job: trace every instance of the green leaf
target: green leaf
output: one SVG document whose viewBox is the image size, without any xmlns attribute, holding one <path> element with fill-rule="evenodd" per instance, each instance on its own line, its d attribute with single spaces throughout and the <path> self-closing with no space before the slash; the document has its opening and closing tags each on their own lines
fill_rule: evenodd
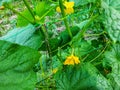
<svg viewBox="0 0 120 90">
<path fill-rule="evenodd" d="M 102 4 L 101 4 L 104 11 L 104 13 L 102 17 L 103 17 L 104 24 L 107 31 L 110 37 L 113 41 L 114 42 L 115 42 L 119 41 L 120 43 L 120 4 L 119 0 L 114 0 L 116 1 L 112 0 L 109 0 L 105 1 L 107 0 L 102 0 Z"/>
<path fill-rule="evenodd" d="M 90 56 L 92 56 L 92 58 L 94 58 L 92 54 L 97 55 L 95 54 L 96 53 L 95 50 L 97 49 L 91 45 L 91 42 L 89 41 L 82 40 L 74 43 L 75 51 L 78 53 L 78 57 L 80 55 L 81 56 L 87 55 L 90 54 Z M 94 51 L 94 52 L 93 52 Z M 94 53 L 95 52 L 95 53 Z"/>
<path fill-rule="evenodd" d="M 38 52 L 30 48 L 24 46 L 20 46 L 16 44 L 12 44 L 12 43 L 0 40 L 0 90 L 33 90 L 35 88 L 35 84 L 37 80 L 37 78 L 35 72 L 34 73 L 32 69 L 34 65 L 35 64 L 38 62 L 40 55 Z"/>
<path fill-rule="evenodd" d="M 55 76 L 57 86 L 58 90 L 113 90 L 110 84 L 105 77 L 103 77 L 93 65 L 89 63 L 85 63 L 77 66 L 68 66 L 64 67 L 64 71 L 62 70 L 63 71 L 58 71 Z"/>
<path fill-rule="evenodd" d="M 71 39 L 69 34 L 67 30 L 65 30 L 60 33 L 60 38 L 61 42 L 60 40 L 59 46 L 66 44 L 66 43 L 70 42 L 70 38 Z M 77 26 L 73 26 L 75 27 L 71 27 L 71 32 L 73 36 L 74 37 L 80 30 L 81 29 Z"/>
<path fill-rule="evenodd" d="M 37 16 L 39 16 L 39 17 L 41 19 L 40 22 L 42 22 L 43 23 L 45 19 L 45 17 L 46 15 L 49 15 L 52 14 L 53 12 L 50 12 L 46 14 L 46 12 L 47 12 L 53 7 L 50 6 L 49 2 L 45 2 L 46 1 L 38 2 L 38 4 L 36 5 L 36 7 L 35 7 L 35 12 Z M 42 17 L 42 19 L 41 18 Z M 46 15 L 45 14 L 46 14 Z M 45 16 L 44 15 L 45 15 Z"/>
<path fill-rule="evenodd" d="M 79 23 L 74 24 L 79 27 L 81 30 L 89 21 L 90 20 L 85 20 Z"/>
<path fill-rule="evenodd" d="M 84 5 L 88 4 L 89 3 L 95 2 L 97 0 L 68 0 L 70 1 L 74 1 L 75 2 L 75 6 Z"/>
<path fill-rule="evenodd" d="M 0 6 L 1 6 L 5 3 L 8 3 L 12 1 L 13 0 L 1 0 L 0 2 Z"/>
<path fill-rule="evenodd" d="M 46 11 L 48 9 L 46 8 L 47 6 L 45 8 L 46 2 L 40 2 L 36 5 L 35 10 L 36 14 L 41 17 Z"/>
<path fill-rule="evenodd" d="M 107 76 L 107 77 L 110 81 L 112 86 L 113 86 L 114 90 L 119 90 L 120 88 L 120 68 L 119 70 L 120 66 L 120 44 L 115 44 L 117 45 L 114 45 L 110 51 L 106 51 L 105 56 L 105 60 L 104 58 L 103 64 L 105 68 L 110 67 L 112 68 L 111 74 L 110 72 Z"/>
<path fill-rule="evenodd" d="M 7 41 L 21 45 L 30 47 L 36 49 L 38 49 L 42 44 L 43 36 L 41 32 L 42 31 L 36 30 L 35 31 L 35 27 L 32 25 L 28 25 L 28 26 L 21 28 L 16 28 L 8 32 L 5 36 L 1 37 L 0 36 L 0 40 L 4 40 Z"/>
<path fill-rule="evenodd" d="M 19 27 L 28 26 L 26 25 L 30 24 L 30 22 L 26 20 L 26 19 L 19 15 L 18 14 L 17 21 L 17 26 Z M 31 14 L 27 8 L 26 10 L 25 10 L 22 12 L 21 13 L 22 15 L 32 22 L 34 21 L 34 19 L 32 15 Z"/>
</svg>

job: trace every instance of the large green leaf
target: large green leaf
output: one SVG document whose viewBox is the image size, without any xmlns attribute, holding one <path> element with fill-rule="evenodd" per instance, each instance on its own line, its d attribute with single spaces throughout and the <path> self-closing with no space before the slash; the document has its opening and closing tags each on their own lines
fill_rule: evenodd
<svg viewBox="0 0 120 90">
<path fill-rule="evenodd" d="M 102 16 L 103 18 L 106 29 L 110 37 L 113 41 L 114 42 L 115 42 L 119 41 L 120 43 L 120 1 L 118 0 L 102 0 L 102 4 L 101 2 L 102 7 L 104 10 L 104 15 Z"/>
<path fill-rule="evenodd" d="M 57 72 L 55 77 L 58 90 L 113 90 L 110 84 L 107 80 L 107 79 L 103 77 L 93 65 L 89 63 L 85 63 L 80 65 L 79 66 L 73 67 L 72 66 L 64 67 L 64 71 L 62 70 L 61 72 Z"/>
<path fill-rule="evenodd" d="M 106 51 L 105 56 L 105 58 L 103 62 L 104 67 L 107 67 L 105 68 L 110 67 L 112 68 L 111 74 L 110 72 L 107 76 L 108 77 L 110 81 L 112 86 L 113 86 L 114 90 L 120 90 L 120 45 L 116 44 L 118 45 L 115 45 L 113 46 L 111 51 Z"/>
<path fill-rule="evenodd" d="M 8 34 L 0 38 L 0 40 L 5 40 L 10 42 L 19 44 L 24 46 L 28 46 L 32 48 L 37 49 L 42 45 L 42 39 L 43 39 L 41 31 L 37 30 L 34 29 L 36 28 L 32 25 L 28 25 L 28 26 L 22 28 L 18 28 L 14 29 L 7 33 Z"/>
<path fill-rule="evenodd" d="M 37 78 L 35 72 L 34 73 L 32 69 L 34 65 L 34 64 L 38 62 L 40 55 L 38 52 L 30 48 L 24 46 L 20 46 L 16 44 L 14 44 L 4 41 L 0 40 L 0 90 L 33 90 L 35 87 L 34 86 L 36 82 Z"/>
</svg>

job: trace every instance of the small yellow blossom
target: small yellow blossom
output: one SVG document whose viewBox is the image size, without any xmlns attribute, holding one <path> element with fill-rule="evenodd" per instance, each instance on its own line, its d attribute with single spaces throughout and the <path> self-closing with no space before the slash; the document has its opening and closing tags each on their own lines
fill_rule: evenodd
<svg viewBox="0 0 120 90">
<path fill-rule="evenodd" d="M 0 6 L 0 10 L 4 10 L 6 8 L 4 6 Z"/>
<path fill-rule="evenodd" d="M 61 13 L 61 11 L 60 7 L 57 7 L 56 10 L 58 13 Z"/>
<path fill-rule="evenodd" d="M 74 4 L 74 2 L 69 2 L 65 1 L 64 4 L 65 7 L 68 8 L 73 8 Z"/>
<path fill-rule="evenodd" d="M 73 55 L 72 55 L 68 57 L 67 58 L 64 63 L 64 65 L 70 65 L 79 64 L 80 62 L 79 58 Z"/>
<path fill-rule="evenodd" d="M 35 15 L 35 20 L 38 21 L 40 20 L 40 17 L 37 15 Z"/>
<path fill-rule="evenodd" d="M 74 13 L 74 8 L 73 10 L 74 4 L 74 2 L 68 2 L 66 1 L 62 4 L 66 7 L 65 8 L 64 10 L 66 14 L 69 14 Z M 57 7 L 56 10 L 57 12 L 61 13 L 61 11 L 60 7 Z"/>
<path fill-rule="evenodd" d="M 58 68 L 54 68 L 56 69 L 52 69 L 54 70 L 52 71 L 54 75 L 58 70 Z"/>
<path fill-rule="evenodd" d="M 65 13 L 68 14 L 74 13 L 74 9 L 72 8 L 67 8 L 66 10 L 65 8 Z"/>
</svg>

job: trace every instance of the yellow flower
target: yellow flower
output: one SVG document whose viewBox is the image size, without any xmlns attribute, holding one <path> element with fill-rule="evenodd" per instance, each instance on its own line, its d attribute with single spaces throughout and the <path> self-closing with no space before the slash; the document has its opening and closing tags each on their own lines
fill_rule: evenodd
<svg viewBox="0 0 120 90">
<path fill-rule="evenodd" d="M 66 7 L 65 8 L 64 10 L 66 14 L 69 14 L 74 13 L 74 8 L 73 10 L 74 4 L 74 2 L 68 2 L 66 1 L 62 4 Z M 56 10 L 57 12 L 61 13 L 61 11 L 60 7 L 57 7 Z"/>
<path fill-rule="evenodd" d="M 74 4 L 74 2 L 69 2 L 65 1 L 64 4 L 65 7 L 68 8 L 73 8 Z"/>
<path fill-rule="evenodd" d="M 72 8 L 67 8 L 66 10 L 65 8 L 65 13 L 68 14 L 74 13 L 74 9 Z"/>
<path fill-rule="evenodd" d="M 37 15 L 35 15 L 35 20 L 38 21 L 40 20 L 40 17 Z"/>
<path fill-rule="evenodd" d="M 56 10 L 58 13 L 61 13 L 61 11 L 60 7 L 57 7 Z"/>
<path fill-rule="evenodd" d="M 58 68 L 54 68 L 56 69 L 52 69 L 54 70 L 52 71 L 54 75 L 58 70 Z"/>
<path fill-rule="evenodd" d="M 70 65 L 79 64 L 80 62 L 79 58 L 73 55 L 72 55 L 68 57 L 67 58 L 64 63 L 64 65 Z"/>
<path fill-rule="evenodd" d="M 4 10 L 6 8 L 4 6 L 0 6 L 0 10 Z"/>
</svg>

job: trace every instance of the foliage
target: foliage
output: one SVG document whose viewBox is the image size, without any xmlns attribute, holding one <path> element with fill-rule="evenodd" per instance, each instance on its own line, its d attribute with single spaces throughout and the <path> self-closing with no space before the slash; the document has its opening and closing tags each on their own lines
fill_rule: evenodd
<svg viewBox="0 0 120 90">
<path fill-rule="evenodd" d="M 55 1 L 49 0 L 43 0 L 41 1 L 37 0 L 33 0 L 29 3 L 27 0 L 23 0 L 26 8 L 19 12 L 13 7 L 11 3 L 6 2 L 10 0 L 5 0 L 4 6 L 12 11 L 17 14 L 16 25 L 14 29 L 9 31 L 6 35 L 0 37 L 0 76 L 1 74 L 0 81 L 0 90 L 32 90 L 36 88 L 42 90 L 40 89 L 47 90 L 51 89 L 54 90 L 89 90 L 87 89 L 94 90 L 120 90 L 120 69 L 119 71 L 120 65 L 120 24 L 119 26 L 120 20 L 120 5 L 119 0 L 114 1 L 112 0 L 69 0 L 69 2 L 62 0 Z M 58 6 L 61 13 L 55 12 Z M 66 13 L 66 8 L 69 13 L 70 14 Z M 72 4 L 72 7 L 69 5 Z"/>
<path fill-rule="evenodd" d="M 115 44 L 115 46 L 114 44 L 110 51 L 106 51 L 105 56 L 105 60 L 104 58 L 103 64 L 105 68 L 109 69 L 110 66 L 112 70 L 111 71 L 107 76 L 107 77 L 110 81 L 110 82 L 114 88 L 112 89 L 119 90 L 120 88 L 120 69 L 119 71 L 120 65 L 120 53 L 119 48 L 120 50 L 120 45 L 119 44 Z"/>
<path fill-rule="evenodd" d="M 104 18 L 104 23 L 107 31 L 111 39 L 115 42 L 120 41 L 120 34 L 119 36 L 120 32 L 120 26 L 119 28 L 120 20 L 120 2 L 117 0 L 114 2 L 113 0 L 109 1 L 110 0 L 106 1 L 103 0 L 102 3 L 101 3 L 104 10 L 104 15 L 103 15 L 105 19 Z"/>
<path fill-rule="evenodd" d="M 37 51 L 34 50 L 27 47 L 21 46 L 16 44 L 12 44 L 12 43 L 0 40 L 0 67 L 3 67 L 1 68 L 0 69 L 0 89 L 3 90 L 10 90 L 8 89 L 17 90 L 15 89 L 20 90 L 32 90 L 34 88 L 35 84 L 36 80 L 37 82 L 36 75 L 33 71 L 32 68 L 34 65 L 34 64 L 38 62 L 40 55 Z"/>
<path fill-rule="evenodd" d="M 35 29 L 36 28 L 32 25 L 28 25 L 28 26 L 21 28 L 16 28 L 10 31 L 4 36 L 0 38 L 2 40 L 4 40 L 14 43 L 21 45 L 30 47 L 36 49 L 38 49 L 42 44 L 42 40 L 43 38 L 41 32 Z"/>
<path fill-rule="evenodd" d="M 17 25 L 18 27 L 27 26 L 29 23 L 29 21 L 28 21 L 19 15 L 17 21 Z M 34 19 L 31 14 L 28 10 L 24 10 L 21 14 L 23 15 L 32 22 L 34 21 Z"/>
<path fill-rule="evenodd" d="M 75 6 L 84 5 L 97 1 L 95 0 L 71 0 L 69 1 L 74 1 L 75 2 Z"/>
<path fill-rule="evenodd" d="M 38 2 L 38 3 L 33 10 L 35 16 L 33 17 L 28 9 L 27 9 L 20 13 L 25 17 L 24 19 L 20 14 L 19 16 L 18 14 L 17 22 L 17 26 L 19 27 L 26 26 L 30 23 L 29 22 L 28 20 L 31 20 L 30 21 L 34 23 L 34 19 L 35 17 L 36 22 L 41 24 L 42 23 L 43 23 L 45 19 L 46 18 L 42 16 L 45 15 L 52 15 L 52 13 L 50 13 L 51 10 L 53 10 L 51 9 L 50 10 L 49 12 L 49 9 L 50 8 L 52 8 L 49 3 L 42 1 L 44 2 Z M 29 19 L 27 20 L 25 18 Z M 46 6 L 48 7 L 43 7 Z"/>
<path fill-rule="evenodd" d="M 59 90 L 74 90 L 72 89 L 79 90 L 88 90 L 86 89 L 93 90 L 112 90 L 112 86 L 111 88 L 109 81 L 102 76 L 92 64 L 88 63 L 84 63 L 84 64 L 79 65 L 75 67 L 71 66 L 72 67 L 65 67 L 65 69 L 60 72 L 56 73 L 56 82 L 58 89 Z M 104 88 L 103 86 L 104 84 Z"/>
<path fill-rule="evenodd" d="M 0 2 L 0 6 L 1 6 L 5 3 L 8 3 L 12 1 L 13 0 L 1 0 Z"/>
</svg>

